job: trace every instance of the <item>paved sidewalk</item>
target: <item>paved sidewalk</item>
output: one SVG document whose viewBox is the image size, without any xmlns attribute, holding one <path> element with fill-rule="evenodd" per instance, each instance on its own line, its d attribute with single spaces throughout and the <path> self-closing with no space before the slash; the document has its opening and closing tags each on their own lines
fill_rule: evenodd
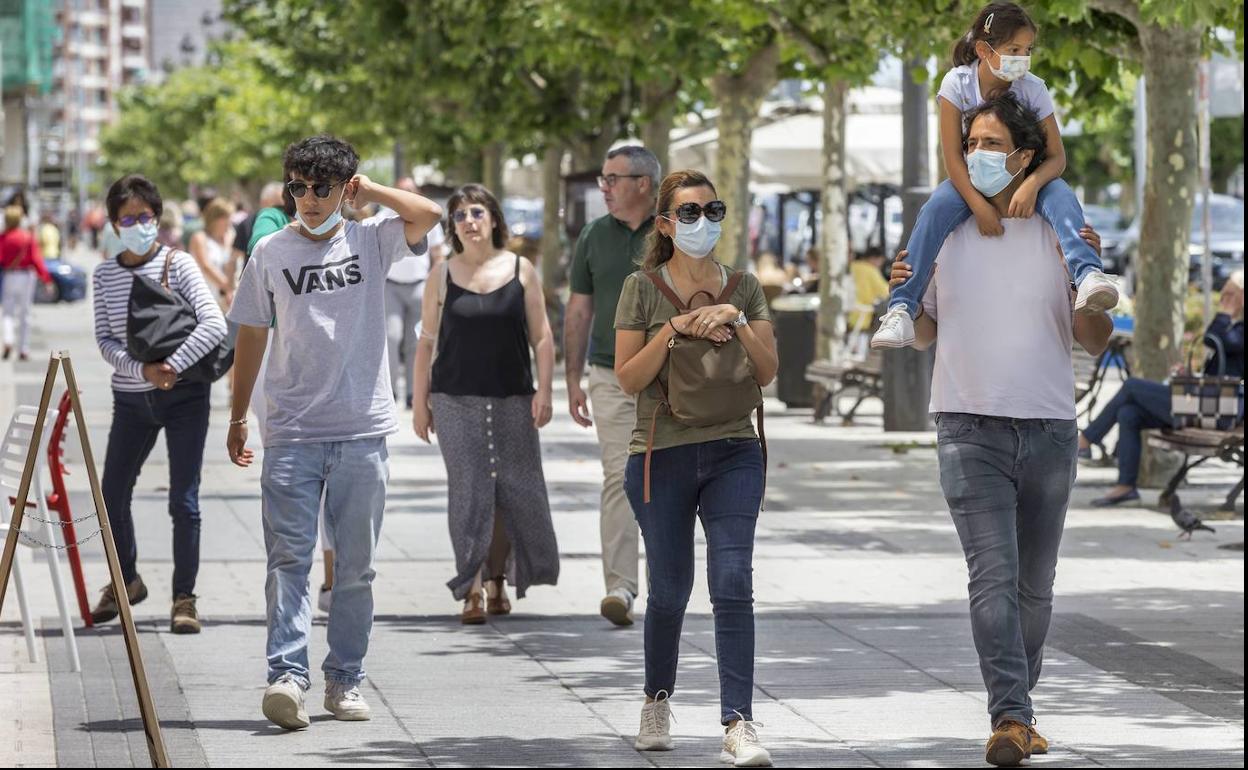
<svg viewBox="0 0 1248 770">
<path fill-rule="evenodd" d="M 686 625 L 675 710 L 676 752 L 642 755 L 631 749 L 640 707 L 642 626 L 615 630 L 595 615 L 602 590 L 596 515 L 600 474 L 593 434 L 572 424 L 557 393 L 556 421 L 541 436 L 562 561 L 560 585 L 535 588 L 510 617 L 465 630 L 444 584 L 454 570 L 445 521 L 444 473 L 437 449 L 420 444 L 407 428 L 392 440 L 392 479 L 376 586 L 377 614 L 365 693 L 375 712 L 372 723 L 334 723 L 320 707 L 320 681 L 310 693 L 311 730 L 287 735 L 262 719 L 264 556 L 259 527 L 258 470 L 237 470 L 224 458 L 225 390 L 220 387 L 204 472 L 202 564 L 198 589 L 206 631 L 192 638 L 167 633 L 171 546 L 165 499 L 167 468 L 158 447 L 135 490 L 141 567 L 152 596 L 137 608 L 144 654 L 171 758 L 178 766 L 318 766 L 331 764 L 632 766 L 707 765 L 718 759 L 717 698 L 712 627 L 704 574 L 699 574 Z M 772 404 L 768 425 L 772 461 L 766 509 L 758 530 L 755 570 L 758 636 L 755 716 L 779 766 L 978 766 L 986 733 L 985 700 L 966 611 L 966 569 L 937 482 L 932 434 L 882 434 L 876 412 L 851 428 L 810 425 L 808 416 Z M 1035 695 L 1041 728 L 1054 742 L 1053 753 L 1031 760 L 1038 765 L 1243 766 L 1243 557 L 1219 546 L 1244 540 L 1242 512 L 1189 542 L 1179 541 L 1169 518 L 1143 506 L 1103 512 L 1086 506 L 1112 479 L 1112 469 L 1084 468 L 1068 519 L 1045 671 Z M 146 749 L 117 624 L 78 635 L 84 673 L 69 674 L 47 585 L 30 588 L 32 604 L 42 608 L 45 668 L 27 665 L 15 608 L 0 622 L 0 764 L 145 765 Z M 37 309 L 41 346 L 71 349 L 82 383 L 95 454 L 102 459 L 110 413 L 107 373 L 91 341 L 87 305 Z M 1225 469 L 1201 467 L 1182 494 L 1191 508 L 1211 513 L 1235 476 Z M 22 403 L 36 396 L 46 361 L 0 365 L 0 408 L 6 385 Z M 92 544 L 85 564 L 93 597 L 105 580 L 102 549 Z M 75 515 L 90 511 L 80 462 L 70 479 Z M 311 654 L 317 664 L 325 652 L 323 618 L 317 618 Z"/>
</svg>

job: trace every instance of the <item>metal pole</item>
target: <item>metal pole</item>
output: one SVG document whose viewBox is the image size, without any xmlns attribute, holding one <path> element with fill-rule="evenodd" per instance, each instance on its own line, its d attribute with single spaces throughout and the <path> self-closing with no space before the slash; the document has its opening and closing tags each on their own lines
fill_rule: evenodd
<svg viewBox="0 0 1248 770">
<path fill-rule="evenodd" d="M 1198 96 L 1200 169 L 1202 200 L 1202 238 L 1201 283 L 1203 295 L 1203 324 L 1206 328 L 1213 318 L 1213 285 L 1212 268 L 1213 258 L 1211 238 L 1211 149 L 1210 132 L 1211 128 L 1210 105 L 1210 64 L 1207 59 L 1198 63 Z"/>
</svg>

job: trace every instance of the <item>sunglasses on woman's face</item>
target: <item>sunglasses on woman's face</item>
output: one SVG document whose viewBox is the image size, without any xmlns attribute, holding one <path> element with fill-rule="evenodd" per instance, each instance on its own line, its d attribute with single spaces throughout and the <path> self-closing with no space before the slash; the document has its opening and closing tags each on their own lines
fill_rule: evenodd
<svg viewBox="0 0 1248 770">
<path fill-rule="evenodd" d="M 473 220 L 478 221 L 482 220 L 487 214 L 486 208 L 475 206 L 467 209 L 459 209 L 452 214 L 452 218 L 455 223 L 462 223 L 466 221 L 470 214 Z"/>
<path fill-rule="evenodd" d="M 286 184 L 287 189 L 294 198 L 299 199 L 303 198 L 310 187 L 316 197 L 321 199 L 325 199 L 329 197 L 332 191 L 339 183 L 319 182 L 310 184 L 302 181 L 291 181 Z"/>
<path fill-rule="evenodd" d="M 707 203 L 703 206 L 693 202 L 684 203 L 677 207 L 674 212 L 679 221 L 686 224 L 693 224 L 704 214 L 709 222 L 721 222 L 726 214 L 726 204 L 718 199 Z"/>
<path fill-rule="evenodd" d="M 150 212 L 145 212 L 138 215 L 133 215 L 123 216 L 119 218 L 118 223 L 123 227 L 131 227 L 137 224 L 146 225 L 158 219 L 156 215 Z"/>
</svg>

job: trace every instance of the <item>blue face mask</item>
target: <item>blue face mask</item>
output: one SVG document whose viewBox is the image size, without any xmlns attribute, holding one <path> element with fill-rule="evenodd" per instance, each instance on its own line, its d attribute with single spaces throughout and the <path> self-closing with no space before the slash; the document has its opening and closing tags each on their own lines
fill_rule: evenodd
<svg viewBox="0 0 1248 770">
<path fill-rule="evenodd" d="M 314 236 L 320 236 L 329 232 L 342 221 L 341 206 L 342 200 L 345 193 L 345 183 L 334 212 L 327 217 L 324 222 L 316 227 L 312 227 L 307 224 L 300 213 L 296 210 L 296 218 L 300 225 L 305 231 Z"/>
<path fill-rule="evenodd" d="M 122 246 L 131 253 L 140 256 L 145 255 L 149 252 L 156 240 L 158 233 L 158 223 L 154 220 L 144 224 L 137 224 L 127 227 L 119 228 L 118 233 Z"/>
<path fill-rule="evenodd" d="M 676 220 L 676 230 L 673 240 L 676 247 L 689 256 L 698 259 L 704 258 L 709 255 L 717 243 L 721 235 L 722 227 L 720 222 L 710 222 L 705 216 L 701 216 L 696 222 L 689 224 Z"/>
<path fill-rule="evenodd" d="M 1011 175 L 1006 166 L 1006 159 L 1015 153 L 1006 154 L 1002 152 L 983 150 L 976 150 L 965 157 L 972 185 L 987 198 L 992 198 L 1005 189 L 1022 170 Z"/>
</svg>

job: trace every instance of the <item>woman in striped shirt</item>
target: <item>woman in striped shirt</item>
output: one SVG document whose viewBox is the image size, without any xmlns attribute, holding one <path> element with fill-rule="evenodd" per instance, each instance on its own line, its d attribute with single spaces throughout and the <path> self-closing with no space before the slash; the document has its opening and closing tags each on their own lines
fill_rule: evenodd
<svg viewBox="0 0 1248 770">
<path fill-rule="evenodd" d="M 209 383 L 183 381 L 179 375 L 219 346 L 227 331 L 224 317 L 192 256 L 157 243 L 156 237 L 163 204 L 156 186 L 140 175 L 125 176 L 113 184 L 107 195 L 108 218 L 119 234 L 125 250 L 97 266 L 93 275 L 95 337 L 105 359 L 113 368 L 112 384 L 114 407 L 101 485 L 131 605 L 147 597 L 147 589 L 137 571 L 137 552 L 131 508 L 132 491 L 144 463 L 164 428 L 170 468 L 169 512 L 173 521 L 174 562 L 171 630 L 175 633 L 197 633 L 200 629 L 193 591 L 199 562 L 200 515 L 198 494 L 203 453 L 209 422 Z M 159 282 L 166 262 L 170 260 L 169 287 L 192 303 L 198 323 L 192 333 L 173 354 L 161 362 L 141 363 L 127 352 L 127 322 L 130 291 L 138 275 Z M 117 617 L 117 602 L 110 585 L 91 614 L 95 624 Z"/>
</svg>

